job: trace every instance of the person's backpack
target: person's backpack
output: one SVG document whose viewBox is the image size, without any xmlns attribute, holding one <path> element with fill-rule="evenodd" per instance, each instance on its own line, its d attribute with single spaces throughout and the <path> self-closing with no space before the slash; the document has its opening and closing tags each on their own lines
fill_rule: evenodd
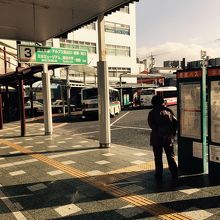
<svg viewBox="0 0 220 220">
<path fill-rule="evenodd" d="M 158 135 L 161 137 L 174 137 L 176 134 L 177 125 L 177 121 L 174 115 L 169 111 L 165 109 L 160 111 L 160 115 L 159 122 L 160 122 L 158 130 Z"/>
</svg>

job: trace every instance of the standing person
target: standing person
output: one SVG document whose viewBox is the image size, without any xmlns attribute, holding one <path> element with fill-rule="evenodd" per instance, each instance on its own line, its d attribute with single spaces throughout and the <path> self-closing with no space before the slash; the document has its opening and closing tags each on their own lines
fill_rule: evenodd
<svg viewBox="0 0 220 220">
<path fill-rule="evenodd" d="M 155 178 L 160 179 L 162 178 L 163 170 L 163 165 L 162 156 L 163 148 L 164 148 L 166 155 L 169 167 L 171 173 L 173 178 L 176 179 L 178 178 L 178 170 L 177 165 L 175 161 L 174 148 L 174 138 L 176 134 L 176 127 L 177 123 L 176 119 L 172 110 L 164 106 L 164 99 L 160 96 L 156 95 L 152 98 L 151 102 L 153 106 L 153 109 L 149 112 L 148 119 L 148 123 L 151 129 L 152 129 L 150 139 L 150 143 L 153 147 L 154 156 L 155 160 Z"/>
</svg>

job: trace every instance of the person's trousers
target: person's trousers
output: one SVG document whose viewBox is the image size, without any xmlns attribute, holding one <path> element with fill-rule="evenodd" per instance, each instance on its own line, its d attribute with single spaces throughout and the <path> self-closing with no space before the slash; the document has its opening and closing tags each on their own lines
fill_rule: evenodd
<svg viewBox="0 0 220 220">
<path fill-rule="evenodd" d="M 175 159 L 174 151 L 174 147 L 173 144 L 171 145 L 165 145 L 164 147 L 161 145 L 155 146 L 154 144 L 153 149 L 155 160 L 155 166 L 156 170 L 155 175 L 159 177 L 162 176 L 163 170 L 163 163 L 162 158 L 163 148 L 164 148 L 166 155 L 169 168 L 171 173 L 174 178 L 176 178 L 178 174 L 178 170 L 177 165 Z"/>
</svg>

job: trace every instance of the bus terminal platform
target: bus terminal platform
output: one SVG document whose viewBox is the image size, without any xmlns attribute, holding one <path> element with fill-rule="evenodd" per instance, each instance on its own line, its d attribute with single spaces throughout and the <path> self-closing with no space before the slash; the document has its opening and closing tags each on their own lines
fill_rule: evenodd
<svg viewBox="0 0 220 220">
<path fill-rule="evenodd" d="M 54 124 L 53 136 L 44 136 L 43 122 L 30 120 L 27 123 L 27 134 L 24 138 L 20 136 L 20 123 L 16 122 L 5 124 L 4 129 L 0 131 L 0 219 L 4 220 L 61 219 L 109 220 L 132 219 L 168 219 L 179 220 L 184 219 L 211 220 L 220 219 L 220 183 L 210 182 L 207 175 L 180 175 L 179 180 L 173 180 L 165 163 L 163 179 L 159 181 L 154 178 L 154 166 L 153 153 L 148 150 L 143 150 L 112 144 L 111 148 L 99 148 L 99 142 L 63 129 L 66 123 L 61 122 Z"/>
</svg>

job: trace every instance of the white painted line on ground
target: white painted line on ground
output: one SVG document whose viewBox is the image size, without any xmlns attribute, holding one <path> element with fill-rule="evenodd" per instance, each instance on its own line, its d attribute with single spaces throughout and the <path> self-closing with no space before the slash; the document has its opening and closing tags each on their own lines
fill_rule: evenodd
<svg viewBox="0 0 220 220">
<path fill-rule="evenodd" d="M 145 128 L 135 127 L 121 126 L 116 125 L 115 127 L 122 128 L 134 129 L 141 130 L 145 130 L 150 131 L 151 129 L 149 128 Z"/>
<path fill-rule="evenodd" d="M 131 112 L 126 112 L 125 114 L 120 117 L 111 124 L 109 125 L 112 126 L 117 122 Z"/>
<path fill-rule="evenodd" d="M 91 131 L 93 132 L 88 132 L 75 134 L 71 135 L 72 137 L 77 136 L 89 134 L 99 133 L 99 131 Z M 123 128 L 115 128 L 111 129 L 111 131 L 116 130 L 125 129 Z"/>
</svg>

